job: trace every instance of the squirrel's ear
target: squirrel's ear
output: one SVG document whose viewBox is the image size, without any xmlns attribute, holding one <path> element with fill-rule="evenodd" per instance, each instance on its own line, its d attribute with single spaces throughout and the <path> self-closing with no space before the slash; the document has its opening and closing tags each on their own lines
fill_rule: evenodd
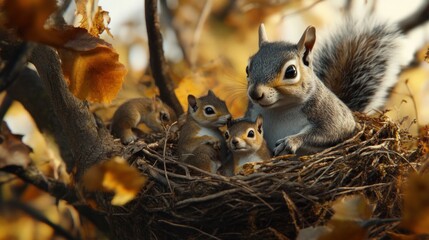
<svg viewBox="0 0 429 240">
<path fill-rule="evenodd" d="M 208 90 L 208 96 L 215 96 L 215 95 L 212 90 Z"/>
<path fill-rule="evenodd" d="M 267 42 L 268 42 L 268 40 L 264 25 L 262 22 L 259 27 L 259 32 L 258 30 L 259 36 L 259 47 L 261 47 L 262 43 Z"/>
<path fill-rule="evenodd" d="M 299 52 L 303 52 L 303 60 L 304 64 L 308 66 L 309 64 L 309 55 L 312 50 L 315 43 L 316 37 L 316 31 L 315 27 L 311 26 L 309 26 L 304 32 L 301 38 L 298 43 L 298 48 Z"/>
<path fill-rule="evenodd" d="M 261 134 L 262 134 L 263 118 L 261 114 L 260 113 L 257 117 L 256 121 L 257 131 Z"/>
<path fill-rule="evenodd" d="M 194 95 L 188 95 L 188 103 L 191 108 L 194 112 L 196 111 L 198 107 L 197 108 L 197 103 L 196 99 Z"/>
<path fill-rule="evenodd" d="M 226 123 L 227 128 L 230 128 L 232 125 L 232 119 L 230 118 L 227 119 L 227 125 Z"/>
</svg>

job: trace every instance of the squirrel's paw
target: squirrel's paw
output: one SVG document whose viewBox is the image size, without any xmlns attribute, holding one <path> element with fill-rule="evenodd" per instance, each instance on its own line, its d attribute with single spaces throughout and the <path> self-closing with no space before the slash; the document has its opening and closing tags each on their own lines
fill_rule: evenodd
<svg viewBox="0 0 429 240">
<path fill-rule="evenodd" d="M 219 150 L 221 147 L 221 142 L 217 139 L 210 139 L 212 140 L 208 140 L 203 143 L 205 144 L 210 145 L 214 148 L 212 149 Z"/>
<path fill-rule="evenodd" d="M 125 145 L 129 144 L 135 141 L 136 139 L 137 141 L 137 136 L 133 134 L 129 134 L 131 135 L 125 135 L 121 137 L 121 142 Z"/>
<path fill-rule="evenodd" d="M 287 154 L 294 154 L 297 150 L 302 144 L 302 142 L 299 137 L 295 136 L 290 136 L 278 140 L 276 143 L 276 147 L 274 149 L 274 156 L 277 156 Z"/>
</svg>

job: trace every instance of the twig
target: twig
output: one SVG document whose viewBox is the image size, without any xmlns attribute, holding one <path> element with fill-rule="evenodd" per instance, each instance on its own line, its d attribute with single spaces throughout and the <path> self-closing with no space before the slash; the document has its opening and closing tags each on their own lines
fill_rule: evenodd
<svg viewBox="0 0 429 240">
<path fill-rule="evenodd" d="M 171 193 L 174 194 L 173 190 L 171 186 L 167 172 L 166 164 L 165 157 L 166 159 L 166 154 L 167 144 L 169 133 L 171 129 L 171 127 L 178 123 L 177 122 L 177 121 L 167 127 L 166 134 L 163 149 L 163 157 L 164 161 L 163 162 L 164 168 L 164 172 L 167 183 Z"/>
<path fill-rule="evenodd" d="M 164 52 L 162 46 L 162 36 L 160 31 L 160 27 L 159 20 L 157 14 L 157 0 L 145 0 L 145 16 L 149 47 L 150 61 L 151 72 L 154 78 L 155 83 L 159 89 L 160 93 L 160 98 L 167 104 L 173 108 L 177 116 L 179 116 L 184 112 L 174 92 L 174 88 L 173 83 L 170 77 L 168 67 L 164 56 Z"/>
<path fill-rule="evenodd" d="M 419 123 L 419 116 L 416 100 L 408 84 L 409 80 L 410 79 L 406 79 L 405 81 L 405 85 L 409 94 L 408 96 L 410 97 L 413 104 L 414 109 L 416 116 L 416 121 L 418 125 Z"/>
<path fill-rule="evenodd" d="M 196 231 L 204 235 L 213 239 L 220 240 L 221 240 L 221 239 L 205 232 L 197 228 L 191 226 L 185 225 L 174 223 L 164 220 L 159 220 L 159 222 L 162 222 L 170 225 L 173 226 L 184 228 L 191 229 Z"/>
<path fill-rule="evenodd" d="M 202 202 L 218 198 L 225 195 L 239 191 L 240 191 L 240 189 L 234 188 L 232 189 L 230 189 L 218 192 L 217 193 L 204 196 L 205 197 L 190 198 L 177 202 L 176 205 L 178 206 L 186 204 L 193 203 Z"/>
<path fill-rule="evenodd" d="M 197 25 L 194 32 L 191 44 L 191 55 L 190 57 L 191 67 L 194 68 L 196 63 L 198 54 L 198 50 L 197 46 L 203 29 L 204 24 L 206 21 L 210 12 L 212 5 L 212 0 L 206 0 L 201 13 L 199 17 Z"/>
<path fill-rule="evenodd" d="M 379 225 L 384 224 L 393 223 L 401 221 L 401 219 L 399 218 L 390 218 L 388 219 L 371 219 L 363 221 L 359 223 L 363 228 L 367 228 L 375 225 Z"/>
<path fill-rule="evenodd" d="M 178 29 L 175 25 L 173 19 L 172 13 L 170 9 L 167 4 L 167 0 L 160 0 L 161 12 L 161 21 L 161 23 L 163 19 L 165 19 L 166 25 L 170 28 L 172 29 L 180 49 L 184 57 L 184 59 L 188 66 L 191 66 L 191 63 L 188 51 L 185 47 L 185 44 L 181 35 Z"/>
<path fill-rule="evenodd" d="M 98 211 L 93 209 L 87 205 L 81 204 L 74 204 L 79 201 L 76 192 L 72 189 L 68 187 L 63 183 L 53 179 L 45 177 L 35 166 L 31 165 L 24 169 L 23 167 L 19 166 L 15 166 L 11 165 L 6 167 L 0 168 L 0 171 L 10 173 L 15 175 L 25 182 L 29 183 L 42 190 L 59 199 L 63 199 L 76 208 L 81 215 L 87 218 L 100 230 L 107 234 L 109 229 L 107 222 L 105 219 L 105 215 Z"/>
<path fill-rule="evenodd" d="M 283 21 L 286 17 L 298 14 L 308 10 L 312 8 L 318 4 L 324 1 L 325 0 L 317 0 L 315 1 L 311 4 L 307 6 L 297 10 L 291 13 L 282 15 L 282 18 L 281 16 L 280 21 Z"/>
<path fill-rule="evenodd" d="M 0 92 L 6 90 L 15 80 L 19 75 L 21 71 L 25 68 L 29 58 L 32 52 L 35 47 L 34 43 L 24 42 L 19 44 L 19 45 L 16 49 L 16 54 L 10 59 L 8 61 L 3 69 L 0 74 Z"/>
<path fill-rule="evenodd" d="M 303 227 L 298 226 L 298 223 L 297 218 L 295 215 L 295 214 L 298 215 L 299 219 L 304 219 L 299 212 L 298 212 L 296 207 L 294 203 L 286 193 L 285 191 L 282 191 L 282 194 L 286 204 L 287 204 L 290 216 L 291 216 L 295 229 L 297 232 Z"/>
<path fill-rule="evenodd" d="M 31 216 L 35 219 L 51 227 L 55 232 L 57 234 L 69 240 L 74 240 L 79 239 L 79 238 L 72 236 L 69 232 L 59 225 L 54 223 L 45 216 L 40 212 L 32 207 L 17 200 L 13 201 L 8 201 L 3 203 L 4 205 L 19 209 Z"/>
<path fill-rule="evenodd" d="M 429 9 L 429 2 L 425 2 L 423 6 L 423 3 L 422 6 L 418 8 L 415 12 L 411 14 L 406 18 L 400 21 L 398 25 L 400 30 L 404 33 L 407 33 L 415 28 L 428 21 L 429 19 L 429 13 L 428 15 Z"/>
</svg>

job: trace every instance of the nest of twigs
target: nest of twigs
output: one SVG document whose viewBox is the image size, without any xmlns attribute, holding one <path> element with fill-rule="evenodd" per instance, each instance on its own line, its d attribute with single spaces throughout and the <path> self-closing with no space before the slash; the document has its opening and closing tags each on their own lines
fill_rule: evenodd
<svg viewBox="0 0 429 240">
<path fill-rule="evenodd" d="M 109 209 L 111 225 L 120 226 L 113 230 L 114 239 L 277 239 L 294 238 L 300 228 L 324 224 L 332 214 L 330 206 L 333 200 L 343 196 L 354 194 L 363 194 L 375 205 L 374 218 L 393 218 L 401 216 L 401 183 L 404 178 L 419 167 L 421 158 L 421 149 L 416 146 L 416 140 L 385 116 L 373 118 L 358 114 L 357 118 L 361 128 L 352 138 L 338 145 L 319 153 L 297 159 L 289 156 L 273 158 L 270 162 L 248 166 L 244 174 L 230 177 L 207 173 L 177 162 L 176 147 L 177 136 L 171 134 L 154 137 L 158 140 L 151 143 L 140 141 L 126 148 L 124 155 L 135 166 L 148 176 L 150 181 L 135 200 L 123 207 Z M 385 229 L 392 228 L 391 224 L 372 227 L 369 231 L 371 237 L 381 237 Z"/>
</svg>

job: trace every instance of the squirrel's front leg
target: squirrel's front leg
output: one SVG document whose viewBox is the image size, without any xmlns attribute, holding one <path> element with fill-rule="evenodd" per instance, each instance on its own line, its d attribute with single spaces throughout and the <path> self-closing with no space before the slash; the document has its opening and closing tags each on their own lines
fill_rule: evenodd
<svg viewBox="0 0 429 240">
<path fill-rule="evenodd" d="M 274 149 L 274 156 L 278 156 L 282 154 L 295 154 L 298 149 L 302 147 L 305 143 L 305 139 L 308 139 L 308 135 L 309 135 L 313 134 L 312 127 L 313 126 L 308 125 L 298 133 L 297 134 L 288 136 L 278 140 L 276 143 L 276 147 Z"/>
<path fill-rule="evenodd" d="M 284 154 L 293 154 L 302 146 L 304 142 L 304 138 L 302 134 L 295 134 L 297 135 L 293 135 L 280 139 L 276 142 L 276 146 L 274 149 L 274 156 L 278 156 Z"/>
</svg>

